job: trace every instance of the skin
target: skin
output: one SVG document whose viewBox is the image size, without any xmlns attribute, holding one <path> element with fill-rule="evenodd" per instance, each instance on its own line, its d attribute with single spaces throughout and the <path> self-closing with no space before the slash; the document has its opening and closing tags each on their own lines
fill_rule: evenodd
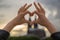
<svg viewBox="0 0 60 40">
<path fill-rule="evenodd" d="M 36 21 L 33 22 L 41 25 L 44 26 L 50 31 L 50 33 L 54 33 L 57 32 L 56 28 L 55 27 L 52 23 L 46 18 L 46 16 L 45 16 L 45 10 L 42 7 L 40 3 L 37 3 L 37 4 L 34 2 L 34 5 L 36 9 L 35 12 L 38 15 L 39 18 Z M 39 5 L 37 6 L 37 5 Z M 40 6 L 38 7 L 38 6 Z"/>
<path fill-rule="evenodd" d="M 29 14 L 30 14 L 29 11 L 27 11 L 28 8 L 32 6 L 32 4 L 28 5 L 26 4 L 20 8 L 18 12 L 18 15 L 6 25 L 6 26 L 2 29 L 7 31 L 10 32 L 16 25 L 20 25 L 24 23 L 31 23 L 29 21 L 25 20 L 24 16 L 28 13 Z"/>
<path fill-rule="evenodd" d="M 39 3 L 37 4 L 34 2 L 34 5 L 36 9 L 35 11 L 31 13 L 31 12 L 30 12 L 27 10 L 29 7 L 31 7 L 32 4 L 31 4 L 27 6 L 27 4 L 24 5 L 24 6 L 23 6 L 19 9 L 18 14 L 13 20 L 12 20 L 2 29 L 5 30 L 9 32 L 17 25 L 20 25 L 24 23 L 30 23 L 31 25 L 35 23 L 39 24 L 46 27 L 50 31 L 50 33 L 54 33 L 57 32 L 57 31 L 54 25 L 46 18 L 46 16 L 45 16 L 45 11 Z M 34 14 L 37 14 L 39 18 L 36 21 L 30 22 L 24 19 L 24 17 L 26 14 L 29 14 L 30 16 L 33 16 Z M 39 5 L 37 6 L 37 5 Z M 38 7 L 38 6 L 40 6 Z"/>
</svg>

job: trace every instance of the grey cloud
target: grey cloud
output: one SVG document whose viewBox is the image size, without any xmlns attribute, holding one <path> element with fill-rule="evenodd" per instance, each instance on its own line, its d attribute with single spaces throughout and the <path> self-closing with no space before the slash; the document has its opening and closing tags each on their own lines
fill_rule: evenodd
<svg viewBox="0 0 60 40">
<path fill-rule="evenodd" d="M 55 7 L 57 11 L 57 15 L 55 15 L 55 19 L 56 18 L 60 19 L 60 15 L 59 17 L 60 13 L 60 0 L 37 0 L 37 1 L 42 3 L 45 7 L 46 5 L 46 9 L 47 7 L 50 11 L 55 10 Z"/>
<path fill-rule="evenodd" d="M 51 15 L 50 13 L 48 17 L 56 27 L 59 31 L 60 29 L 59 30 L 60 26 L 59 23 L 60 25 L 60 0 L 37 0 L 37 2 L 41 3 L 40 2 L 50 11 L 51 11 Z M 53 12 L 55 9 L 57 12 L 55 16 L 52 15 L 54 15 Z"/>
<path fill-rule="evenodd" d="M 60 6 L 60 0 L 42 0 L 44 1 L 40 0 L 39 1 L 42 3 L 47 7 L 51 7 L 52 8 L 56 7 L 56 8 Z M 37 0 L 37 1 L 38 1 L 38 0 Z"/>
<path fill-rule="evenodd" d="M 6 5 L 2 4 L 4 5 L 0 5 L 0 9 L 3 8 L 9 8 L 10 6 L 11 5 Z"/>
<path fill-rule="evenodd" d="M 0 14 L 0 17 L 4 17 L 4 14 Z"/>
<path fill-rule="evenodd" d="M 56 19 L 60 19 L 60 7 L 57 11 L 57 13 L 55 17 Z"/>
<path fill-rule="evenodd" d="M 0 0 L 0 3 L 4 1 L 5 0 Z"/>
<path fill-rule="evenodd" d="M 7 0 L 0 0 L 0 9 L 2 9 L 11 7 L 11 5 L 7 3 Z"/>
</svg>

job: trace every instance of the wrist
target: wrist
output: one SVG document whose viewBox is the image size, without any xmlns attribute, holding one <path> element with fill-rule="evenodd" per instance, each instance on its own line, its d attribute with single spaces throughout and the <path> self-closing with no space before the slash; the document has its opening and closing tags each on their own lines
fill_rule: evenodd
<svg viewBox="0 0 60 40">
<path fill-rule="evenodd" d="M 45 25 L 44 26 L 51 32 L 49 33 L 53 33 L 57 32 L 57 31 L 54 25 L 45 17 L 44 19 L 45 23 Z"/>
<path fill-rule="evenodd" d="M 53 33 L 57 32 L 56 28 L 55 27 L 51 22 L 47 21 L 47 23 L 46 28 L 51 32 L 49 33 Z"/>
</svg>

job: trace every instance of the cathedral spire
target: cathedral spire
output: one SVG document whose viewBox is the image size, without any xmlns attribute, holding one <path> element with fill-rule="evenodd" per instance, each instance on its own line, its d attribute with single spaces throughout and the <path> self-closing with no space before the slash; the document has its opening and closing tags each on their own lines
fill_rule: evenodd
<svg viewBox="0 0 60 40">
<path fill-rule="evenodd" d="M 34 28 L 38 29 L 36 28 L 38 28 L 38 24 L 36 23 L 34 23 Z M 35 19 L 36 21 L 36 17 L 37 17 L 35 14 Z"/>
<path fill-rule="evenodd" d="M 29 33 L 29 32 L 32 27 L 28 22 L 28 35 Z M 31 21 L 31 18 L 29 16 L 29 21 Z"/>
</svg>

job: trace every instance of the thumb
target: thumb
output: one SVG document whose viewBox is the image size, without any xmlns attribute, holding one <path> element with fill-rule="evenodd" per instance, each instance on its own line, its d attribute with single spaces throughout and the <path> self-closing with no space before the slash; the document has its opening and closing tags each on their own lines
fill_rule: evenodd
<svg viewBox="0 0 60 40">
<path fill-rule="evenodd" d="M 38 25 L 38 20 L 35 20 L 30 23 L 34 24 L 37 23 Z"/>
<path fill-rule="evenodd" d="M 31 25 L 33 25 L 33 22 L 26 20 L 25 21 L 25 22 Z"/>
</svg>

